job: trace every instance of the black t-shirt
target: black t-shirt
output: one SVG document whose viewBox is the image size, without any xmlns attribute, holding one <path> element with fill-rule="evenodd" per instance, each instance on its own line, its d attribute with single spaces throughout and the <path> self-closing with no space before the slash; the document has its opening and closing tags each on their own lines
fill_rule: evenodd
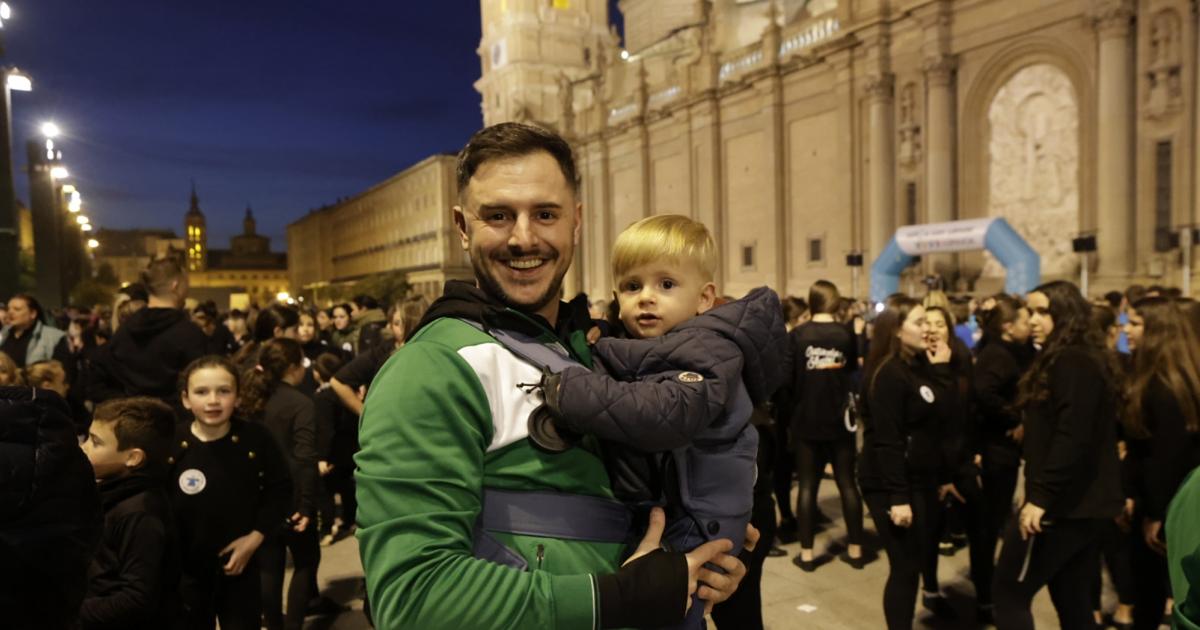
<svg viewBox="0 0 1200 630">
<path fill-rule="evenodd" d="M 845 417 L 847 398 L 852 389 L 852 377 L 858 367 L 857 340 L 852 330 L 846 325 L 834 322 L 808 322 L 794 329 L 789 336 L 791 395 L 790 426 L 794 436 L 800 439 L 822 441 L 852 438 L 854 434 Z"/>
<path fill-rule="evenodd" d="M 338 381 L 357 391 L 360 386 L 369 386 L 372 381 L 395 350 L 395 344 L 379 344 L 359 355 L 339 369 L 334 376 Z"/>
<path fill-rule="evenodd" d="M 18 367 L 25 367 L 28 348 L 32 337 L 32 329 L 27 330 L 19 336 L 13 328 L 0 346 L 0 350 L 6 354 L 15 362 Z"/>
</svg>

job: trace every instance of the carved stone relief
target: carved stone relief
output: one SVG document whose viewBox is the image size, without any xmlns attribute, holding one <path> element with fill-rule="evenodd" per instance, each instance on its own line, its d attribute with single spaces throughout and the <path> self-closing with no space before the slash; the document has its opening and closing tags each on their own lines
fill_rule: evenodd
<svg viewBox="0 0 1200 630">
<path fill-rule="evenodd" d="M 898 129 L 899 139 L 897 159 L 900 164 L 906 167 L 911 167 L 919 163 L 921 158 L 920 133 L 920 127 L 917 123 L 918 117 L 916 111 L 916 93 L 917 87 L 915 83 L 909 82 L 900 89 L 898 106 L 899 110 L 899 124 Z"/>
<path fill-rule="evenodd" d="M 1180 111 L 1182 103 L 1181 56 L 1180 21 L 1178 15 L 1175 11 L 1168 9 L 1156 13 L 1151 21 L 1149 44 L 1149 62 L 1146 70 L 1147 86 L 1145 97 L 1145 113 L 1151 118 L 1159 118 Z"/>
<path fill-rule="evenodd" d="M 1071 240 L 1079 230 L 1078 152 L 1079 142 L 1079 114 L 1077 98 L 1071 81 L 1060 69 L 1048 64 L 1036 64 L 1021 69 L 997 92 L 987 111 L 991 133 L 989 141 L 989 216 L 1004 218 L 1042 255 L 1041 268 L 1044 275 L 1069 274 L 1075 270 L 1076 258 L 1071 249 Z M 983 275 L 991 277 L 1004 276 L 1003 266 L 988 253 Z"/>
</svg>

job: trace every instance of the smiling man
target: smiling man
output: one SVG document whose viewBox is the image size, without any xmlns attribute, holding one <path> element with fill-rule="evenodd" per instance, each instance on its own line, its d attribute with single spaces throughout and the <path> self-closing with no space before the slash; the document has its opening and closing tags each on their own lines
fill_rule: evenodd
<svg viewBox="0 0 1200 630">
<path fill-rule="evenodd" d="M 630 514 L 614 498 L 600 451 L 593 441 L 557 454 L 539 449 L 529 438 L 544 417 L 542 396 L 531 385 L 542 381 L 542 368 L 591 364 L 584 331 L 591 320 L 560 300 L 562 280 L 569 269 L 582 226 L 577 174 L 569 145 L 553 133 L 527 125 L 506 122 L 477 132 L 459 155 L 457 178 L 460 205 L 452 209 L 462 245 L 471 256 L 476 282 L 448 282 L 444 296 L 433 304 L 410 341 L 393 356 L 376 377 L 365 405 L 357 457 L 359 542 L 373 616 L 378 627 L 430 629 L 660 627 L 680 622 L 699 579 L 708 584 L 700 593 L 718 601 L 729 596 L 746 569 L 734 558 L 719 552 L 730 543 L 716 540 L 686 555 L 658 549 L 664 520 L 659 510 L 633 559 L 621 565 L 631 533 Z M 709 560 L 733 571 L 725 577 L 702 567 Z"/>
</svg>

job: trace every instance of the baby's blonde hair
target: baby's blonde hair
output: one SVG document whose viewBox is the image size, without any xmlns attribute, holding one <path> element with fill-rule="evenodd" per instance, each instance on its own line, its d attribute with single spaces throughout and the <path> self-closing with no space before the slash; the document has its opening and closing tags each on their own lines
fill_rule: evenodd
<svg viewBox="0 0 1200 630">
<path fill-rule="evenodd" d="M 612 249 L 612 268 L 614 281 L 618 280 L 633 268 L 656 261 L 667 259 L 677 262 L 694 264 L 705 282 L 713 282 L 716 269 L 716 248 L 712 236 L 704 224 L 681 215 L 659 215 L 642 219 L 632 224 L 619 234 Z"/>
</svg>

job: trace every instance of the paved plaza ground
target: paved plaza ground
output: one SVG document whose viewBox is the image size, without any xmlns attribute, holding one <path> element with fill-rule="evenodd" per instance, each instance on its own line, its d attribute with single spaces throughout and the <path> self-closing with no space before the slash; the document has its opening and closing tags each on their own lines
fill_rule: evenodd
<svg viewBox="0 0 1200 630">
<path fill-rule="evenodd" d="M 821 566 L 813 573 L 805 573 L 791 563 L 791 556 L 798 554 L 798 543 L 785 546 L 790 556 L 767 559 L 763 581 L 764 616 L 767 630 L 786 630 L 809 628 L 817 630 L 868 629 L 885 629 L 882 613 L 882 594 L 887 575 L 887 560 L 881 556 L 859 572 L 836 559 Z M 357 630 L 370 627 L 361 611 L 362 572 L 355 540 L 351 537 L 325 548 L 320 573 L 321 588 L 328 596 L 351 606 L 352 610 L 334 618 L 309 618 L 306 629 Z M 958 612 L 958 621 L 936 619 L 919 608 L 915 628 L 964 629 L 981 627 L 974 622 L 973 588 L 967 576 L 968 565 L 967 552 L 964 548 L 953 556 L 941 558 L 939 574 L 943 589 Z M 818 552 L 840 544 L 845 535 L 834 483 L 826 478 L 819 494 L 822 508 L 835 522 L 817 535 L 816 546 Z M 1054 629 L 1059 626 L 1047 593 L 1044 589 L 1035 601 L 1034 610 L 1038 628 Z M 868 535 L 873 541 L 874 529 L 868 516 L 866 525 Z M 1106 591 L 1105 601 L 1111 609 L 1113 596 Z"/>
</svg>

